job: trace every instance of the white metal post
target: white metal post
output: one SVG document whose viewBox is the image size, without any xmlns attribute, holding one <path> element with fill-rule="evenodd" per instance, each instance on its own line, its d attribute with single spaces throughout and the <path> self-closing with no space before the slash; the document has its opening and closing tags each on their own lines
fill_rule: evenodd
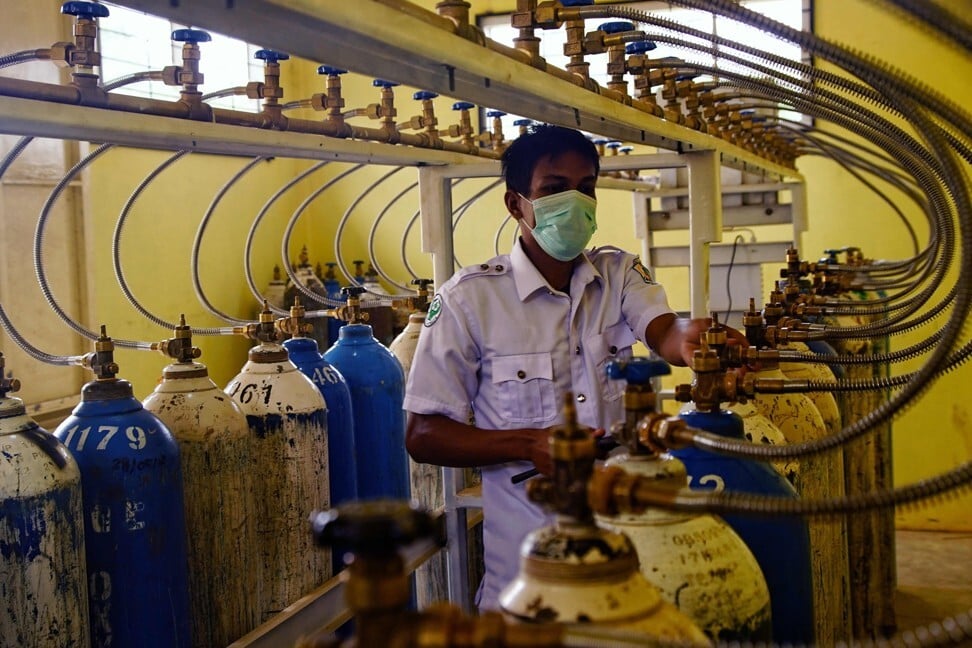
<svg viewBox="0 0 972 648">
<path fill-rule="evenodd" d="M 709 289 L 709 243 L 721 241 L 722 223 L 721 190 L 719 155 L 715 150 L 689 152 L 685 154 L 689 175 L 690 290 L 691 318 L 707 317 L 709 311 L 708 305 Z"/>
</svg>

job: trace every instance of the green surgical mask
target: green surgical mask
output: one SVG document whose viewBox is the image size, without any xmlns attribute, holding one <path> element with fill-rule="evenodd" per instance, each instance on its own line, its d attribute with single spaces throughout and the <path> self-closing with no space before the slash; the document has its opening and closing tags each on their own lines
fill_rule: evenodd
<svg viewBox="0 0 972 648">
<path fill-rule="evenodd" d="M 532 231 L 533 237 L 544 251 L 552 257 L 561 261 L 569 261 L 577 257 L 586 247 L 597 228 L 596 219 L 596 199 L 576 190 L 569 190 L 563 192 L 541 197 L 532 201 L 521 195 L 528 202 L 533 206 L 536 224 Z"/>
</svg>

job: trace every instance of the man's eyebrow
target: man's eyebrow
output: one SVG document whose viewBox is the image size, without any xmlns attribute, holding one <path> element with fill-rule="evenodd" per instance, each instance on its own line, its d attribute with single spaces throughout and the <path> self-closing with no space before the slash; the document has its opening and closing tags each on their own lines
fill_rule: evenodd
<svg viewBox="0 0 972 648">
<path fill-rule="evenodd" d="M 552 174 L 548 174 L 542 175 L 538 178 L 543 181 L 548 180 L 563 180 L 570 179 L 565 175 L 550 173 Z M 597 175 L 592 174 L 581 179 L 581 181 L 588 181 L 597 179 Z"/>
</svg>

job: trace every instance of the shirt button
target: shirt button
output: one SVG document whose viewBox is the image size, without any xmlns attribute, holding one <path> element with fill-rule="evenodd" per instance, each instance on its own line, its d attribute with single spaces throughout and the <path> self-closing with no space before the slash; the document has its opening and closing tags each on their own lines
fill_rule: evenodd
<svg viewBox="0 0 972 648">
<path fill-rule="evenodd" d="M 479 267 L 483 270 L 487 270 L 489 267 L 489 265 L 485 263 L 484 263 Z"/>
<path fill-rule="evenodd" d="M 586 396 L 583 394 L 578 394 L 576 398 L 578 402 L 582 403 L 586 401 Z"/>
<path fill-rule="evenodd" d="M 581 353 L 581 348 L 580 346 L 576 346 L 575 349 L 575 354 L 580 355 Z"/>
<path fill-rule="evenodd" d="M 503 271 L 504 267 L 503 265 L 496 265 L 495 268 L 496 271 Z"/>
<path fill-rule="evenodd" d="M 516 375 L 517 375 L 518 378 L 522 379 L 526 377 L 526 375 L 525 371 L 521 370 L 519 370 Z"/>
<path fill-rule="evenodd" d="M 612 345 L 609 349 L 610 354 L 614 355 L 615 354 L 616 354 L 618 350 L 617 347 Z"/>
</svg>

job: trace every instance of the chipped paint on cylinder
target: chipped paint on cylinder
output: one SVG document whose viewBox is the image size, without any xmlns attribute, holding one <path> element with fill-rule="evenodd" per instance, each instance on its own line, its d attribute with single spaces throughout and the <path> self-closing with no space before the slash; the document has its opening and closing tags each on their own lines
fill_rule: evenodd
<svg viewBox="0 0 972 648">
<path fill-rule="evenodd" d="M 626 535 L 588 524 L 565 523 L 544 527 L 528 534 L 521 546 L 521 568 L 517 578 L 500 592 L 499 601 L 502 611 L 513 619 L 533 622 L 603 624 L 611 628 L 668 640 L 708 643 L 706 636 L 687 616 L 662 598 L 658 591 L 639 571 L 637 551 Z"/>
<path fill-rule="evenodd" d="M 827 520 L 809 520 L 810 543 L 814 558 L 812 562 L 816 639 L 826 645 L 832 644 L 850 635 L 850 620 L 847 602 L 849 593 L 847 553 L 843 526 Z M 800 443 L 823 438 L 828 432 L 822 417 L 810 398 L 803 394 L 758 394 L 752 401 L 758 410 L 780 429 L 787 443 Z M 809 499 L 832 499 L 843 495 L 842 478 L 842 459 L 839 453 L 817 453 L 800 459 L 799 470 L 791 480 L 800 496 Z M 788 377 L 779 369 L 770 369 L 757 372 L 757 378 L 782 379 Z"/>
<path fill-rule="evenodd" d="M 338 340 L 324 355 L 324 359 L 336 367 L 346 379 L 350 390 L 355 418 L 354 429 L 358 474 L 358 496 L 362 499 L 391 498 L 410 499 L 408 456 L 405 448 L 404 375 L 400 363 L 390 350 L 378 342 L 368 324 L 349 324 L 341 327 Z"/>
<path fill-rule="evenodd" d="M 324 399 L 327 412 L 327 420 L 330 496 L 332 508 L 357 499 L 357 478 L 354 437 L 353 414 L 350 391 L 347 382 L 337 368 L 323 359 L 316 340 L 298 336 L 283 343 L 289 354 L 291 360 L 304 375 L 311 379 Z"/>
<path fill-rule="evenodd" d="M 317 387 L 288 360 L 286 349 L 277 344 L 262 344 L 250 350 L 249 360 L 225 390 L 245 413 L 250 433 L 250 447 L 254 485 L 254 537 L 257 607 L 260 613 L 259 622 L 264 622 L 329 578 L 332 570 L 330 552 L 313 546 L 307 523 L 310 512 L 330 507 L 325 403 Z"/>
<path fill-rule="evenodd" d="M 81 473 L 91 637 L 94 646 L 138 646 L 148 648 L 168 648 L 189 646 L 190 630 L 183 489 L 179 448 L 169 429 L 133 397 L 131 384 L 122 379 L 93 380 L 84 386 L 80 403 L 54 433 L 75 457 Z"/>
<path fill-rule="evenodd" d="M 814 639 L 814 625 L 811 559 L 808 527 L 805 521 L 793 518 L 764 518 L 726 515 L 723 519 L 742 538 L 758 562 L 768 585 L 772 610 L 773 640 L 778 643 L 812 643 Z M 689 487 L 698 490 L 743 492 L 792 498 L 797 496 L 792 484 L 773 467 L 760 462 L 715 454 L 692 448 L 670 452 L 685 464 L 689 479 Z M 744 439 L 742 419 L 732 411 L 703 412 L 683 410 L 679 415 L 688 425 L 730 438 Z"/>
<path fill-rule="evenodd" d="M 77 463 L 61 443 L 27 416 L 22 400 L 10 397 L 0 397 L 0 602 L 0 646 L 31 648 L 86 648 L 90 643 L 82 512 L 81 478 Z"/>
<path fill-rule="evenodd" d="M 628 535 L 638 552 L 642 573 L 660 592 L 663 598 L 691 618 L 710 639 L 726 641 L 771 640 L 772 633 L 769 591 L 758 562 L 740 537 L 720 518 L 710 515 L 690 515 L 650 509 L 642 514 L 623 514 L 613 517 L 597 517 L 600 526 Z M 659 479 L 687 480 L 684 464 L 669 455 L 630 455 L 622 453 L 609 458 L 606 465 L 618 465 L 628 473 Z"/>
<path fill-rule="evenodd" d="M 446 557 L 443 552 L 439 552 L 414 571 L 416 600 L 420 610 L 435 602 L 448 600 Z M 409 467 L 410 487 L 412 498 L 416 500 L 429 511 L 436 511 L 444 506 L 443 480 L 441 467 L 435 465 L 416 462 L 409 457 L 408 461 Z M 390 345 L 389 349 L 399 361 L 402 367 L 406 384 L 426 313 L 412 313 L 405 328 Z"/>
<path fill-rule="evenodd" d="M 259 616 L 252 593 L 256 587 L 253 567 L 257 558 L 251 530 L 253 490 L 247 421 L 240 408 L 213 383 L 205 366 L 198 362 L 172 363 L 164 369 L 162 380 L 144 402 L 145 408 L 155 414 L 167 425 L 179 444 L 182 462 L 189 569 L 189 586 L 192 620 L 192 645 L 198 648 L 227 645 L 256 627 Z"/>
</svg>

